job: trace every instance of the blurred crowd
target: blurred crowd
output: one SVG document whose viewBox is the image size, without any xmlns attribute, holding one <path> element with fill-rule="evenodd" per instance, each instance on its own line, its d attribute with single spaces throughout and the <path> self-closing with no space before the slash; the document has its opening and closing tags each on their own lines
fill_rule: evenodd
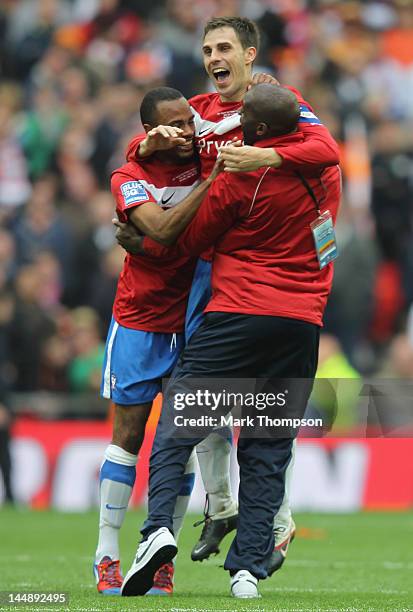
<svg viewBox="0 0 413 612">
<path fill-rule="evenodd" d="M 45 390 L 71 392 L 98 389 L 106 330 L 124 252 L 116 245 L 111 220 L 115 208 L 108 188 L 111 171 L 123 162 L 125 147 L 131 136 L 140 130 L 139 103 L 148 88 L 167 83 L 189 96 L 209 89 L 200 54 L 202 26 L 211 15 L 244 15 L 259 22 L 263 43 L 256 69 L 273 73 L 281 82 L 299 88 L 341 145 L 344 186 L 343 206 L 337 231 L 340 250 L 333 291 L 325 319 L 330 349 L 340 353 L 357 372 L 413 379 L 413 326 L 408 317 L 413 295 L 413 0 L 346 2 L 328 0 L 132 0 L 3 0 L 0 6 L 0 386 L 17 391 Z"/>
</svg>

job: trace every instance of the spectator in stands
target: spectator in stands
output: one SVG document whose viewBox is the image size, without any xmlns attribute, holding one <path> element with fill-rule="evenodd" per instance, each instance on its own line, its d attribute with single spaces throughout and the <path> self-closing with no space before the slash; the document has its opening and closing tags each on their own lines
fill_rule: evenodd
<svg viewBox="0 0 413 612">
<path fill-rule="evenodd" d="M 10 326 L 10 355 L 16 369 L 16 380 L 13 388 L 19 391 L 32 391 L 39 389 L 39 379 L 41 364 L 41 357 L 45 341 L 54 333 L 55 325 L 51 315 L 47 313 L 41 303 L 41 276 L 35 263 L 21 267 L 16 276 L 15 285 L 15 306 Z"/>
<path fill-rule="evenodd" d="M 96 303 L 95 296 L 97 290 L 99 293 L 99 286 L 102 281 L 102 272 L 105 256 L 115 244 L 115 239 L 112 222 L 113 212 L 113 200 L 109 191 L 100 191 L 95 193 L 85 205 L 82 218 L 82 226 L 78 234 L 74 257 L 74 268 L 77 272 L 75 276 L 71 287 L 66 296 L 65 302 L 71 306 Z M 110 297 L 113 301 L 114 291 Z"/>
<path fill-rule="evenodd" d="M 54 175 L 50 174 L 37 180 L 33 186 L 33 191 L 25 209 L 25 214 L 20 217 L 15 226 L 14 231 L 17 247 L 17 258 L 19 265 L 31 263 L 44 250 L 53 252 L 58 259 L 64 278 L 64 283 L 69 283 L 72 270 L 73 244 L 73 233 L 70 227 L 63 217 L 57 206 L 57 181 Z"/>
<path fill-rule="evenodd" d="M 30 178 L 35 181 L 49 170 L 52 164 L 59 140 L 68 122 L 68 116 L 60 106 L 57 94 L 54 89 L 48 86 L 44 86 L 35 90 L 32 107 L 23 116 L 19 128 L 19 135 L 27 161 Z"/>
<path fill-rule="evenodd" d="M 17 132 L 14 119 L 16 110 L 17 102 L 16 98 L 19 93 L 13 88 L 4 87 L 0 89 L 0 223 L 3 218 L 8 218 L 14 215 L 17 209 L 25 203 L 31 192 L 31 188 L 28 178 L 27 164 L 21 147 L 17 137 Z"/>
<path fill-rule="evenodd" d="M 79 307 L 73 311 L 72 315 L 74 324 L 72 344 L 74 357 L 70 364 L 68 373 L 70 386 L 71 390 L 76 392 L 85 391 L 93 391 L 97 392 L 100 388 L 101 376 L 105 346 L 101 339 L 99 318 L 93 309 L 85 307 Z"/>
<path fill-rule="evenodd" d="M 16 263 L 16 246 L 14 238 L 11 232 L 1 227 L 0 224 L 0 290 L 2 289 L 12 282 L 15 275 L 17 266 Z"/>
</svg>

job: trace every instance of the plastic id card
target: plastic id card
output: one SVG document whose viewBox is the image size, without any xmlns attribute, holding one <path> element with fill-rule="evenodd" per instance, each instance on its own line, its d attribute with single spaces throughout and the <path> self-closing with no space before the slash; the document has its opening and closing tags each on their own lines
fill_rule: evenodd
<svg viewBox="0 0 413 612">
<path fill-rule="evenodd" d="M 338 253 L 332 217 L 330 212 L 328 209 L 318 217 L 315 221 L 310 224 L 314 239 L 316 251 L 320 269 L 321 270 L 328 264 L 336 259 L 338 255 Z"/>
</svg>

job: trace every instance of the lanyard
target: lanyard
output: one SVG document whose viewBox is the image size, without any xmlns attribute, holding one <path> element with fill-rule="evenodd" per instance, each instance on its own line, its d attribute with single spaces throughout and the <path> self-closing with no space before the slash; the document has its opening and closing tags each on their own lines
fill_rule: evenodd
<svg viewBox="0 0 413 612">
<path fill-rule="evenodd" d="M 315 204 L 317 214 L 321 216 L 320 204 L 321 206 L 321 201 L 318 200 L 313 190 L 306 179 L 299 171 L 295 171 L 296 176 L 297 176 L 302 183 Z M 324 187 L 323 183 L 320 177 L 320 181 L 323 187 Z"/>
</svg>

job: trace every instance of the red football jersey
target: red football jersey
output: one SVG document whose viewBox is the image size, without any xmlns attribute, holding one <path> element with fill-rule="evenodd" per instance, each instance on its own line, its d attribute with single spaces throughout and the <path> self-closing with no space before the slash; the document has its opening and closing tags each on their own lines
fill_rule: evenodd
<svg viewBox="0 0 413 612">
<path fill-rule="evenodd" d="M 197 254 L 210 245 L 215 245 L 212 273 L 212 297 L 205 311 L 229 312 L 287 317 L 322 325 L 322 318 L 333 277 L 332 262 L 320 271 L 310 225 L 318 216 L 315 204 L 301 180 L 294 172 L 282 168 L 278 169 L 263 168 L 251 173 L 221 173 L 211 187 L 196 216 L 180 238 L 174 252 Z M 307 173 L 305 177 L 319 202 L 322 211 L 330 210 L 335 221 L 340 199 L 340 169 L 336 166 L 322 170 L 321 175 Z M 255 145 L 265 147 L 274 146 L 282 153 L 284 149 L 302 142 L 304 135 L 298 132 L 292 135 L 260 142 Z M 154 255 L 162 255 L 164 248 L 145 237 L 144 248 Z"/>
<path fill-rule="evenodd" d="M 113 310 L 115 320 L 122 326 L 145 331 L 171 333 L 183 331 L 187 299 L 192 280 L 196 259 L 192 257 L 170 254 L 162 259 L 144 255 L 135 255 L 127 254 L 119 280 Z M 126 222 L 128 218 L 128 210 L 147 202 L 157 203 L 163 208 L 169 208 L 176 205 L 186 197 L 199 182 L 199 166 L 193 161 L 184 165 L 167 164 L 152 157 L 139 163 L 130 162 L 118 169 L 112 174 L 111 189 L 116 202 L 116 211 L 120 221 Z"/>
</svg>

